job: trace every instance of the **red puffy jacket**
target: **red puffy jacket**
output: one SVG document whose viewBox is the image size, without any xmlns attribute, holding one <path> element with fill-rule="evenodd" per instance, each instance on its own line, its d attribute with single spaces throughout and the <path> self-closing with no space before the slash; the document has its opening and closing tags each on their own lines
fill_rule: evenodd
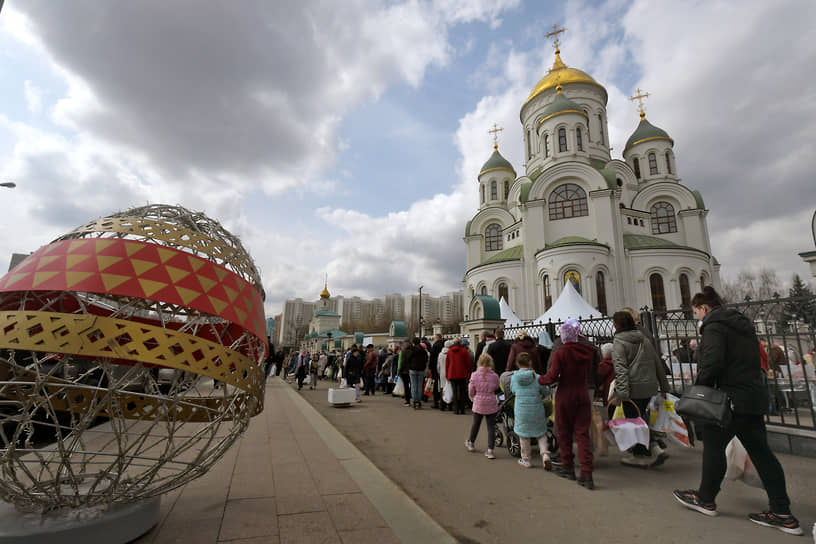
<svg viewBox="0 0 816 544">
<path fill-rule="evenodd" d="M 446 367 L 446 379 L 467 379 L 472 367 L 472 361 L 469 350 L 465 347 L 461 345 L 453 345 L 448 350 L 445 363 Z"/>
</svg>

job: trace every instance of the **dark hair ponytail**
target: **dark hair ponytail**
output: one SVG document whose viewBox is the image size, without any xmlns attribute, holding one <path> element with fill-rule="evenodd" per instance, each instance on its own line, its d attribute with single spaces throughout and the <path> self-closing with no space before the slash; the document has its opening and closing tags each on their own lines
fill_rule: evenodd
<svg viewBox="0 0 816 544">
<path fill-rule="evenodd" d="M 691 306 L 700 307 L 707 304 L 711 309 L 723 306 L 723 301 L 722 299 L 712 286 L 705 286 L 701 292 L 694 295 L 691 302 Z"/>
</svg>

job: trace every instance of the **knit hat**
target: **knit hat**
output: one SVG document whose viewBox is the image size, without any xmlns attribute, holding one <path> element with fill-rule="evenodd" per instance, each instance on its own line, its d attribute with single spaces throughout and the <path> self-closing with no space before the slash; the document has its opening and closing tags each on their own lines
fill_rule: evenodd
<svg viewBox="0 0 816 544">
<path fill-rule="evenodd" d="M 580 330 L 580 324 L 575 318 L 569 318 L 560 328 L 560 334 L 562 342 L 573 342 L 577 341 Z"/>
</svg>

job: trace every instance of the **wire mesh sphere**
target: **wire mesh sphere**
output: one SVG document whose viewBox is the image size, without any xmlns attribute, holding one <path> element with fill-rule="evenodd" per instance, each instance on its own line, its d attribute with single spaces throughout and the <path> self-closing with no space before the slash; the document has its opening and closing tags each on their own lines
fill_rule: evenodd
<svg viewBox="0 0 816 544">
<path fill-rule="evenodd" d="M 245 430 L 251 417 L 262 411 L 263 379 L 261 364 L 268 350 L 260 275 L 240 241 L 212 219 L 180 207 L 154 205 L 136 208 L 88 223 L 40 248 L 0 280 L 0 497 L 21 510 L 42 512 L 65 507 L 96 507 L 136 501 L 167 492 L 205 473 Z"/>
</svg>

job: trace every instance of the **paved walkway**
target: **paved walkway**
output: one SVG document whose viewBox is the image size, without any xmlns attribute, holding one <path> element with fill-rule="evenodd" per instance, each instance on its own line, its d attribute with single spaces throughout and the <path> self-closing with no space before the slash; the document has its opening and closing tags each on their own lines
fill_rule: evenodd
<svg viewBox="0 0 816 544">
<path fill-rule="evenodd" d="M 264 412 L 252 419 L 248 431 L 206 475 L 163 497 L 161 522 L 152 531 L 137 540 L 137 544 L 190 543 L 327 543 L 456 542 L 447 532 L 422 510 L 294 390 L 278 378 L 270 378 L 267 385 Z"/>
<path fill-rule="evenodd" d="M 305 389 L 299 394 L 313 406 L 454 537 L 461 543 L 500 544 L 543 541 L 663 544 L 688 542 L 757 544 L 796 542 L 795 537 L 750 523 L 746 514 L 768 508 L 764 491 L 738 482 L 725 482 L 717 501 L 720 517 L 707 517 L 679 506 L 670 492 L 676 488 L 695 488 L 700 482 L 701 448 L 670 447 L 671 458 L 661 467 L 645 471 L 620 465 L 620 454 L 614 447 L 608 456 L 595 458 L 595 492 L 542 470 L 540 458 L 534 459 L 535 469 L 522 469 L 504 447 L 496 450 L 497 460 L 485 459 L 486 432 L 483 425 L 476 443 L 479 453 L 468 453 L 463 445 L 472 421 L 471 415 L 456 415 L 424 407 L 420 412 L 402 406 L 402 401 L 380 393 L 348 408 L 332 408 L 326 401 L 328 383 L 321 381 L 317 391 Z M 812 458 L 778 455 L 785 470 L 792 507 L 809 536 L 816 515 L 816 463 Z"/>
</svg>

